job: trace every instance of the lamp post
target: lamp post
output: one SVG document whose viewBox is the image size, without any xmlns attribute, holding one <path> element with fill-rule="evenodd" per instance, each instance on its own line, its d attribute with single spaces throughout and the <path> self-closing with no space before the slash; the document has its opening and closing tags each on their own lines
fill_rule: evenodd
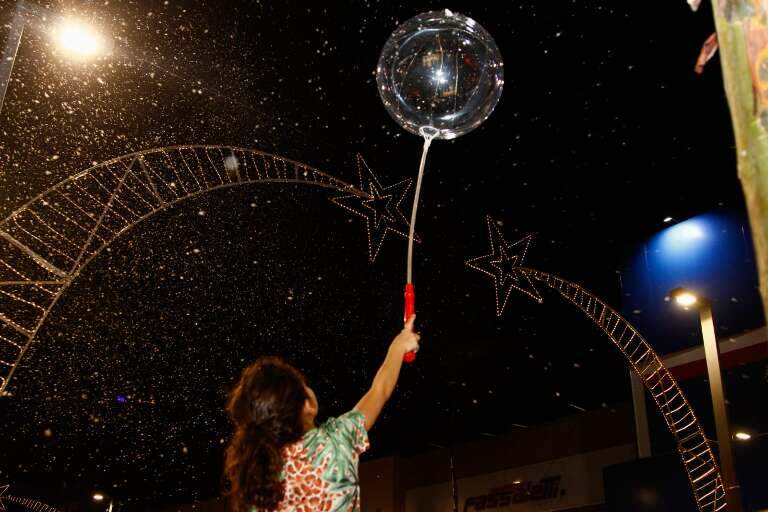
<svg viewBox="0 0 768 512">
<path fill-rule="evenodd" d="M 50 32 L 55 38 L 58 48 L 71 57 L 79 59 L 92 58 L 106 51 L 107 46 L 104 38 L 86 24 L 77 20 L 63 19 L 53 15 L 45 8 L 28 4 L 22 0 L 16 3 L 14 16 L 10 24 L 10 29 L 0 64 L 0 114 L 3 107 L 5 95 L 10 82 L 13 69 L 18 51 L 25 29 L 29 24 L 29 20 L 35 17 L 41 18 L 46 25 L 52 20 L 55 24 L 51 26 Z"/>
<path fill-rule="evenodd" d="M 106 512 L 113 512 L 114 501 L 113 497 L 103 492 L 93 492 L 92 499 L 95 503 L 99 504 L 109 500 L 108 507 Z"/>
<path fill-rule="evenodd" d="M 693 307 L 698 308 L 702 332 L 706 364 L 715 420 L 716 432 L 719 448 L 720 463 L 728 505 L 728 511 L 733 512 L 742 512 L 740 488 L 736 477 L 729 422 L 725 401 L 725 396 L 720 365 L 720 354 L 715 331 L 712 310 L 710 301 L 685 288 L 676 288 L 669 293 L 675 303 L 686 309 Z"/>
<path fill-rule="evenodd" d="M 15 60 L 25 27 L 26 4 L 23 2 L 18 2 L 10 25 L 10 29 L 5 48 L 2 55 L 2 61 L 0 61 L 0 113 L 2 110 L 5 96 L 10 80 Z"/>
</svg>

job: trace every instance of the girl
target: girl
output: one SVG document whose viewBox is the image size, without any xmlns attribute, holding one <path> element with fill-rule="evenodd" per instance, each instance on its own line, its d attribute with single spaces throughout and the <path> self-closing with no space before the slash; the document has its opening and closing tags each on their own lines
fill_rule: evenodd
<svg viewBox="0 0 768 512">
<path fill-rule="evenodd" d="M 419 335 L 413 333 L 413 315 L 391 344 L 386 357 L 369 390 L 352 410 L 317 427 L 314 422 L 318 412 L 318 403 L 315 395 L 300 372 L 278 358 L 262 357 L 243 371 L 240 380 L 228 396 L 227 411 L 236 429 L 225 455 L 225 477 L 229 482 L 230 503 L 234 512 L 358 512 L 360 508 L 360 494 L 357 471 L 359 455 L 368 448 L 367 431 L 372 427 L 396 385 L 404 356 L 408 352 L 418 350 Z"/>
</svg>

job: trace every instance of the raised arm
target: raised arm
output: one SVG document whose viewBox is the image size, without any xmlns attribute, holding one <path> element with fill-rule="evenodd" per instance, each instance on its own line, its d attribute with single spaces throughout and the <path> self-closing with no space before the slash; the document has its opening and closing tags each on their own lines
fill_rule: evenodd
<svg viewBox="0 0 768 512">
<path fill-rule="evenodd" d="M 369 390 L 358 403 L 355 408 L 365 416 L 365 427 L 368 431 L 375 423 L 383 407 L 391 396 L 398 380 L 401 367 L 403 363 L 403 357 L 407 352 L 418 351 L 420 336 L 412 331 L 415 315 L 409 319 L 402 331 L 392 341 L 385 359 L 378 371 Z"/>
</svg>

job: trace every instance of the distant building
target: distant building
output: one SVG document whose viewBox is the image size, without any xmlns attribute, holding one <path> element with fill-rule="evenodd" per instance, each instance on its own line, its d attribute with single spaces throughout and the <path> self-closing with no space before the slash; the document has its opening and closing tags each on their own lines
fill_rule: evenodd
<svg viewBox="0 0 768 512">
<path fill-rule="evenodd" d="M 459 512 L 492 511 L 558 511 L 583 512 L 604 510 L 603 471 L 606 467 L 637 459 L 632 408 L 627 404 L 616 408 L 600 410 L 566 418 L 535 427 L 453 447 Z M 453 508 L 450 462 L 450 450 L 445 448 L 410 457 L 385 457 L 365 462 L 361 465 L 362 509 L 366 512 L 451 512 Z"/>
</svg>

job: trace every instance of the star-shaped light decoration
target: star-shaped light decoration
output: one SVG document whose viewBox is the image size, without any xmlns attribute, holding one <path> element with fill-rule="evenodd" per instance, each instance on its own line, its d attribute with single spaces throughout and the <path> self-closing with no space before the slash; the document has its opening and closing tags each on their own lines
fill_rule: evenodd
<svg viewBox="0 0 768 512">
<path fill-rule="evenodd" d="M 511 244 L 505 240 L 497 225 L 490 216 L 486 216 L 490 249 L 490 254 L 469 259 L 465 262 L 468 267 L 481 272 L 491 277 L 494 283 L 497 316 L 501 316 L 505 308 L 513 289 L 518 291 L 542 303 L 543 299 L 531 280 L 523 264 L 526 253 L 532 241 L 533 235 L 529 235 Z"/>
<path fill-rule="evenodd" d="M 410 189 L 412 179 L 409 178 L 388 186 L 382 186 L 377 177 L 368 166 L 362 156 L 358 153 L 357 158 L 358 173 L 360 182 L 360 190 L 368 194 L 368 198 L 353 194 L 332 198 L 331 202 L 361 217 L 365 220 L 368 239 L 369 261 L 374 262 L 388 233 L 392 233 L 407 238 L 410 224 L 400 210 L 400 206 Z M 419 237 L 414 237 L 417 242 Z"/>
<path fill-rule="evenodd" d="M 5 484 L 7 485 L 0 485 L 0 510 L 4 511 L 6 510 L 3 501 L 3 496 L 9 488 L 9 484 Z"/>
</svg>

